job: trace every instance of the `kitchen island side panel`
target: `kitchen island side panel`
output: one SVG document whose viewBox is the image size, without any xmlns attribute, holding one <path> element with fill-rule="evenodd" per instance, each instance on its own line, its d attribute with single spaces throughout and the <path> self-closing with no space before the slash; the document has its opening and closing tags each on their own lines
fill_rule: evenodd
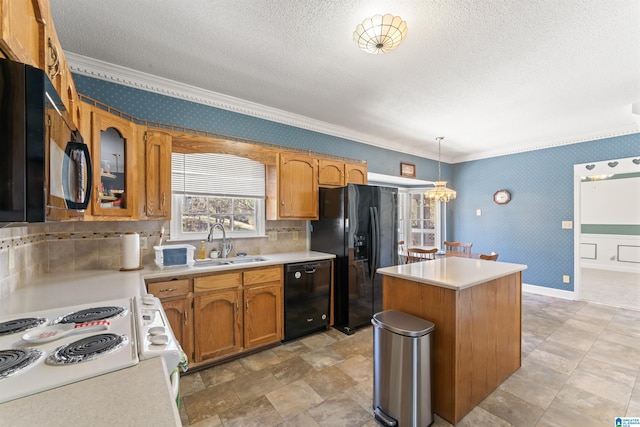
<svg viewBox="0 0 640 427">
<path fill-rule="evenodd" d="M 383 276 L 383 310 L 395 309 L 427 320 L 436 325 L 432 334 L 431 357 L 431 365 L 432 407 L 435 413 L 448 420 L 454 419 L 455 410 L 455 352 L 457 291 L 451 289 L 414 282 L 410 280 L 387 276 Z"/>
<path fill-rule="evenodd" d="M 521 361 L 521 271 L 460 290 L 455 290 L 388 276 L 383 277 L 383 306 L 385 310 L 394 309 L 418 316 L 434 323 L 432 354 L 432 403 L 434 412 L 453 424 L 458 422 L 512 373 L 520 367 Z"/>
</svg>

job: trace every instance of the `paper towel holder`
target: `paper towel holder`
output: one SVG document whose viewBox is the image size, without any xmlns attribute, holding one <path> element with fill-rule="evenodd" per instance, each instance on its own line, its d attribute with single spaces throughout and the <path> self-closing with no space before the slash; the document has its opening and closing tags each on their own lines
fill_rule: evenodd
<svg viewBox="0 0 640 427">
<path fill-rule="evenodd" d="M 139 254 L 138 267 L 132 268 L 127 268 L 122 267 L 118 270 L 120 271 L 136 271 L 144 269 L 143 265 L 142 264 L 142 252 L 139 248 Z M 133 232 L 126 232 L 125 235 L 137 235 L 137 233 Z"/>
</svg>

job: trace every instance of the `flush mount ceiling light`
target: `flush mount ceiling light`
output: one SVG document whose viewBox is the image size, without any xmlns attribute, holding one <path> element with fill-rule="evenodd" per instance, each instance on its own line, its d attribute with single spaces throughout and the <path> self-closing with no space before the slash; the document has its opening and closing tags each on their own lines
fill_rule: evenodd
<svg viewBox="0 0 640 427">
<path fill-rule="evenodd" d="M 440 151 L 441 142 L 444 137 L 437 137 L 439 149 L 438 156 L 438 181 L 435 182 L 435 187 L 427 191 L 425 195 L 428 199 L 443 202 L 448 202 L 451 200 L 456 198 L 456 191 L 453 190 L 446 187 L 447 181 L 441 181 Z"/>
<path fill-rule="evenodd" d="M 353 35 L 354 42 L 364 51 L 368 53 L 377 54 L 385 53 L 395 49 L 405 38 L 408 30 L 406 22 L 400 17 L 389 14 L 378 15 L 365 19 L 362 24 L 358 24 Z"/>
</svg>

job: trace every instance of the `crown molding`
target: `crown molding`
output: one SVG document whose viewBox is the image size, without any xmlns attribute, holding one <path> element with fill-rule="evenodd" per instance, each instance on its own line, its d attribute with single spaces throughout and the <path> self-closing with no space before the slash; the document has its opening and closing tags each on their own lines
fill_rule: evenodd
<svg viewBox="0 0 640 427">
<path fill-rule="evenodd" d="M 72 72 L 101 80 L 209 106 L 286 125 L 398 152 L 432 160 L 438 160 L 438 154 L 415 149 L 407 144 L 389 141 L 349 129 L 270 107 L 156 76 L 70 52 L 65 52 L 66 59 Z M 596 134 L 591 134 L 557 140 L 541 145 L 532 145 L 509 150 L 502 150 L 455 157 L 442 156 L 440 161 L 451 164 L 496 157 L 584 142 L 637 133 L 638 129 L 633 126 L 620 129 L 613 129 Z"/>
<path fill-rule="evenodd" d="M 511 150 L 503 150 L 456 157 L 451 159 L 452 164 L 497 157 L 545 149 L 555 148 L 562 146 L 622 136 L 638 133 L 638 129 L 634 126 L 606 130 L 597 134 L 587 134 L 573 138 L 568 138 L 560 139 L 544 144 L 540 144 L 521 147 Z"/>
<path fill-rule="evenodd" d="M 142 90 L 176 98 L 266 120 L 353 141 L 389 150 L 391 146 L 388 141 L 349 129 L 270 107 L 167 79 L 70 52 L 65 52 L 66 59 L 72 72 L 78 74 Z M 437 159 L 435 153 L 431 158 L 424 155 L 431 154 L 395 144 L 391 149 L 403 153 L 425 158 Z M 443 157 L 442 161 L 448 161 Z"/>
</svg>

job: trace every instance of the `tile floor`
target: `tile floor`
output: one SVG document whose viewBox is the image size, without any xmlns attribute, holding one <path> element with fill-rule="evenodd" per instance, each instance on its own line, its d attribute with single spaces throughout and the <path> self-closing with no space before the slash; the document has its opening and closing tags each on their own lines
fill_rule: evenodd
<svg viewBox="0 0 640 427">
<path fill-rule="evenodd" d="M 584 302 L 571 301 L 525 293 L 523 297 L 523 328 L 522 367 L 509 378 L 459 422 L 457 426 L 567 426 L 571 427 L 614 426 L 614 417 L 640 417 L 640 312 Z M 184 425 L 199 426 L 378 426 L 372 415 L 372 330 L 370 326 L 349 337 L 332 329 L 234 361 L 185 376 L 181 380 L 182 401 L 180 412 Z M 451 426 L 436 415 L 434 427 Z"/>
</svg>

